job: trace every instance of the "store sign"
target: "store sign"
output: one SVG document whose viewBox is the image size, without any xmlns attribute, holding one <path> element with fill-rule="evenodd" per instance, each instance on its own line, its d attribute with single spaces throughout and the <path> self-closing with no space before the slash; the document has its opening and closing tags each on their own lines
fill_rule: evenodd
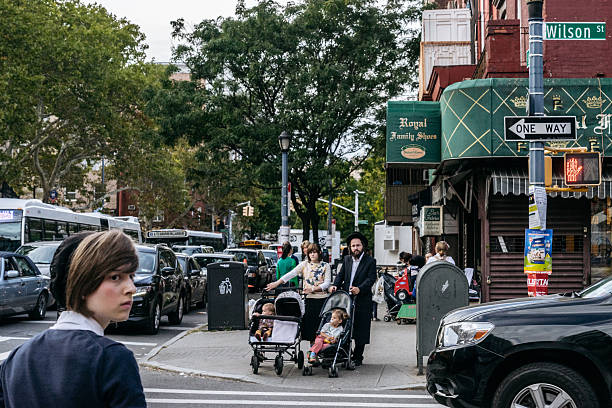
<svg viewBox="0 0 612 408">
<path fill-rule="evenodd" d="M 391 163 L 439 163 L 441 159 L 441 116 L 439 102 L 395 101 L 389 101 L 387 107 L 386 162 Z"/>
<path fill-rule="evenodd" d="M 421 209 L 419 226 L 421 227 L 420 232 L 420 236 L 439 236 L 443 234 L 443 221 L 442 206 L 423 206 Z"/>
</svg>

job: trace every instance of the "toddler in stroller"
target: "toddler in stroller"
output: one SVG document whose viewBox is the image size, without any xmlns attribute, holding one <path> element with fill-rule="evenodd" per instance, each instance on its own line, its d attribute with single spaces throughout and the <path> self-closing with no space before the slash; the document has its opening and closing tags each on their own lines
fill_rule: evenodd
<svg viewBox="0 0 612 408">
<path fill-rule="evenodd" d="M 305 364 L 303 370 L 303 375 L 312 375 L 312 367 L 320 365 L 323 369 L 328 369 L 329 378 L 338 377 L 338 368 L 341 364 L 344 368 L 350 369 L 354 369 L 351 360 L 351 345 L 353 324 L 354 302 L 349 293 L 344 291 L 338 290 L 330 295 L 325 301 L 320 312 L 320 321 L 317 333 L 321 333 L 323 329 L 332 319 L 333 314 L 339 311 L 343 313 L 344 318 L 339 326 L 343 329 L 335 338 L 337 341 L 320 350 L 317 355 L 317 359 L 311 364 Z"/>
<path fill-rule="evenodd" d="M 261 340 L 266 341 L 268 337 L 270 337 L 272 333 L 274 323 L 274 319 L 265 319 L 261 318 L 263 319 L 259 319 L 259 327 L 254 335 L 257 340 Z M 265 303 L 262 307 L 262 313 L 260 314 L 256 312 L 253 313 L 254 316 L 270 316 L 275 314 L 275 308 L 273 303 Z"/>
<path fill-rule="evenodd" d="M 250 365 L 254 374 L 258 373 L 259 367 L 262 362 L 274 359 L 274 368 L 277 375 L 283 374 L 284 356 L 288 356 L 289 360 L 297 363 L 298 369 L 302 369 L 304 361 L 304 355 L 300 348 L 301 337 L 300 329 L 304 312 L 304 303 L 300 295 L 294 291 L 283 291 L 274 299 L 264 296 L 255 302 L 253 306 L 249 334 L 249 344 L 252 348 L 253 352 Z M 262 320 L 270 320 L 274 325 L 269 336 L 255 336 L 260 329 Z M 276 315 L 262 314 L 265 308 L 269 308 L 273 305 Z M 275 357 L 266 357 L 270 353 Z"/>
<path fill-rule="evenodd" d="M 314 344 L 311 346 L 308 361 L 311 363 L 316 362 L 316 355 L 322 350 L 337 342 L 344 329 L 342 326 L 342 322 L 349 316 L 341 309 L 336 309 L 332 311 L 332 315 L 330 321 L 324 324 L 319 335 L 316 336 Z"/>
</svg>

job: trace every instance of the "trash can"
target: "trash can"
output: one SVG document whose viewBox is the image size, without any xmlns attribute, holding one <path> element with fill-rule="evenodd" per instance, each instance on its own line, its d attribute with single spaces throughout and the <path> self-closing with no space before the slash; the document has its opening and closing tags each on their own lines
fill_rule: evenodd
<svg viewBox="0 0 612 408">
<path fill-rule="evenodd" d="M 221 262 L 207 265 L 208 293 L 208 330 L 241 329 L 246 329 L 248 320 L 248 311 L 247 278 L 245 265 L 240 262 Z"/>
<path fill-rule="evenodd" d="M 417 340 L 416 345 L 417 363 L 419 374 L 423 374 L 423 358 L 431 353 L 435 347 L 437 333 L 441 319 L 444 315 L 453 310 L 468 305 L 468 285 L 464 272 L 453 264 L 443 261 L 437 261 L 425 265 L 419 272 L 416 285 L 418 289 L 417 300 Z"/>
</svg>

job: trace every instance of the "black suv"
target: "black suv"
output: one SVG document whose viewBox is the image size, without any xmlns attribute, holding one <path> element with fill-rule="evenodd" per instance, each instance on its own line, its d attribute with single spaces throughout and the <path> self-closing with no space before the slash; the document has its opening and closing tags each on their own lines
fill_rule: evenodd
<svg viewBox="0 0 612 408">
<path fill-rule="evenodd" d="M 592 408 L 612 406 L 612 276 L 580 292 L 508 300 L 458 309 L 446 315 L 441 321 L 435 351 L 430 354 L 427 369 L 427 390 L 440 403 L 454 407 L 542 407 L 546 406 Z"/>
<path fill-rule="evenodd" d="M 247 266 L 248 282 L 249 289 L 253 291 L 265 287 L 266 284 L 272 281 L 272 273 L 269 268 L 265 257 L 262 250 L 241 248 L 224 249 L 224 253 L 232 254 L 236 256 L 237 260 L 240 262 L 246 261 Z"/>
<path fill-rule="evenodd" d="M 133 297 L 133 304 L 128 322 L 118 324 L 123 325 L 137 324 L 144 327 L 145 332 L 155 335 L 158 331 L 162 315 L 168 315 L 170 324 L 180 324 L 183 317 L 185 301 L 185 281 L 176 256 L 172 250 L 164 245 L 136 245 L 139 260 L 139 264 L 134 281 L 136 288 L 136 292 Z"/>
</svg>

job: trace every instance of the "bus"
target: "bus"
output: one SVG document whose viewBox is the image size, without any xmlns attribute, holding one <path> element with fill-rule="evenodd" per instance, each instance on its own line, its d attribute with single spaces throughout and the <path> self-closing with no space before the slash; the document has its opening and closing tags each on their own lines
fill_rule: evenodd
<svg viewBox="0 0 612 408">
<path fill-rule="evenodd" d="M 164 243 L 171 247 L 179 245 L 180 246 L 209 246 L 213 248 L 215 252 L 222 252 L 226 247 L 224 237 L 222 233 L 198 231 L 181 229 L 160 229 L 156 230 L 147 231 L 146 238 L 146 242 L 155 244 L 160 243 Z"/>
<path fill-rule="evenodd" d="M 258 240 L 246 240 L 238 243 L 238 247 L 254 249 L 268 249 L 268 248 L 271 243 L 270 241 Z"/>
<path fill-rule="evenodd" d="M 78 213 L 67 208 L 48 204 L 36 199 L 26 199 L 0 198 L 0 251 L 13 251 L 23 244 L 39 241 L 60 241 L 73 234 L 83 231 L 97 231 L 113 229 L 120 229 L 138 243 L 142 242 L 140 223 L 136 217 L 114 217 L 100 213 Z"/>
</svg>

